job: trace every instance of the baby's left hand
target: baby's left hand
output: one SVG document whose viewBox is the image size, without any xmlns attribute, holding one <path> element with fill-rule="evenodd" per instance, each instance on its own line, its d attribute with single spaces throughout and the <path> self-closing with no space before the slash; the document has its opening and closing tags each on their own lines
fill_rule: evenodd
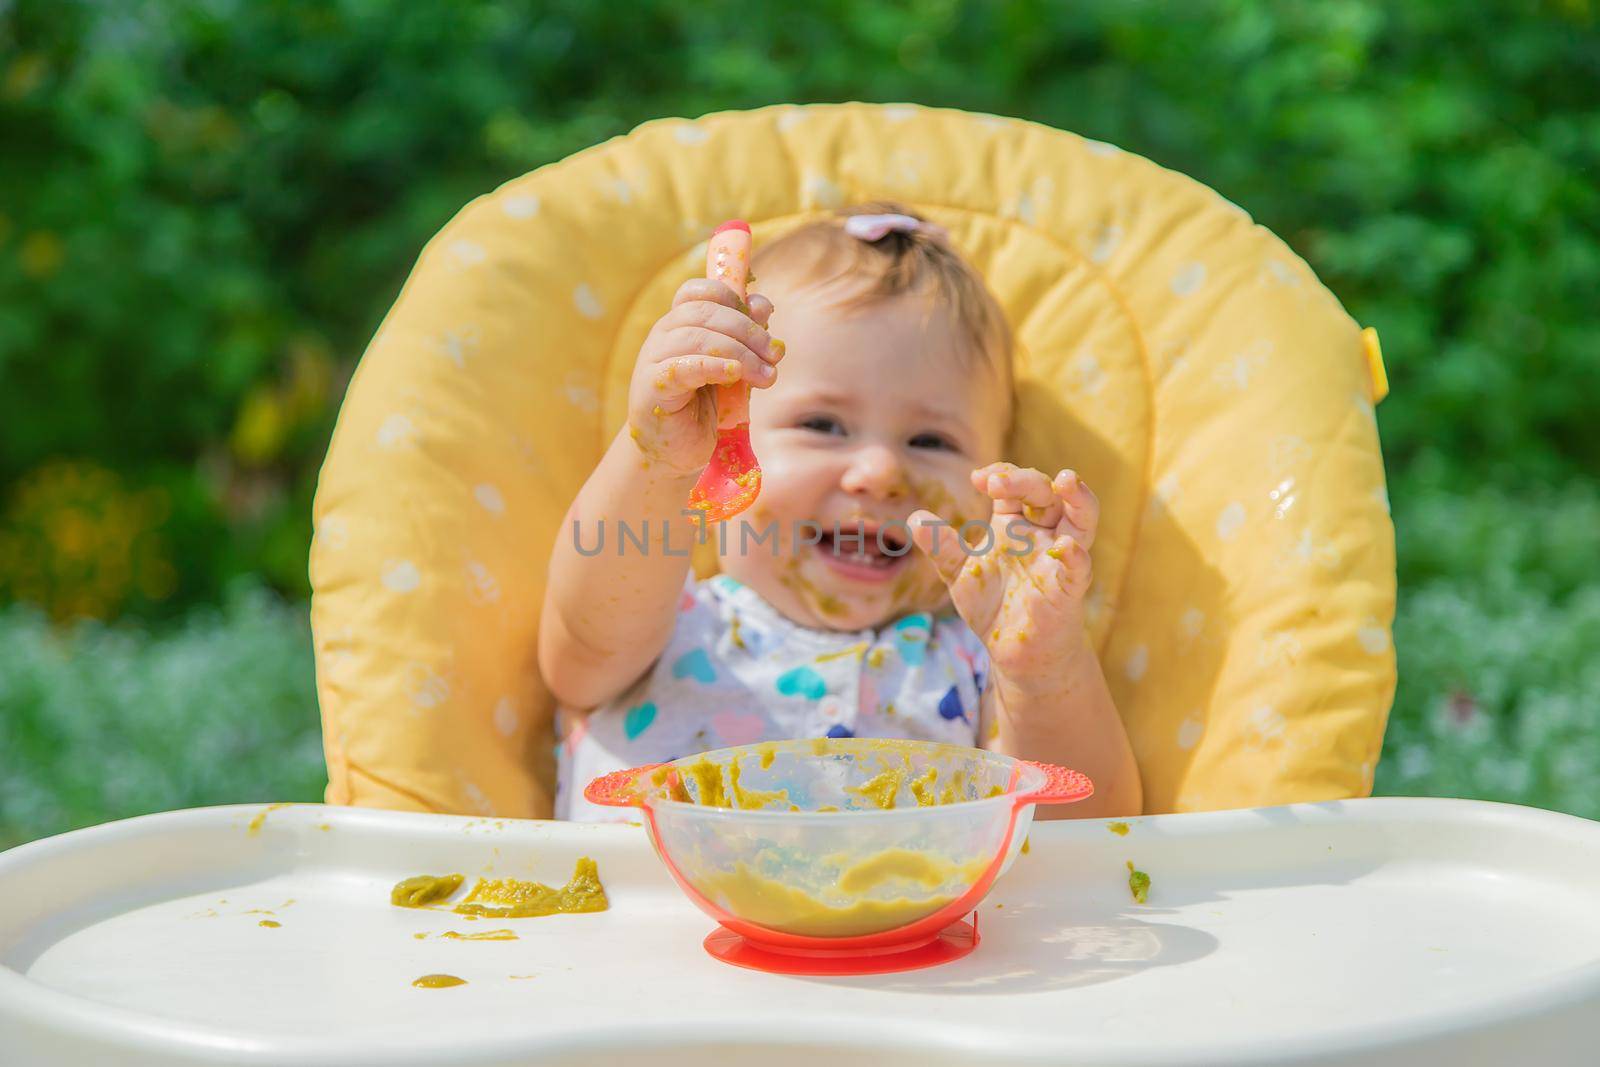
<svg viewBox="0 0 1600 1067">
<path fill-rule="evenodd" d="M 949 590 L 956 610 L 987 646 L 993 671 L 1013 684 L 1043 683 L 1063 670 L 1060 661 L 1076 653 L 1083 634 L 1083 603 L 1092 576 L 1089 552 L 1098 526 L 1099 506 L 1096 497 L 1072 470 L 1062 470 L 1052 480 L 1039 471 L 1001 462 L 972 471 L 973 487 L 993 499 L 993 545 L 986 553 L 969 556 L 958 543 L 959 532 L 947 526 L 936 531 L 929 524 L 939 517 L 921 509 L 908 518 L 915 544 L 931 558 Z"/>
</svg>

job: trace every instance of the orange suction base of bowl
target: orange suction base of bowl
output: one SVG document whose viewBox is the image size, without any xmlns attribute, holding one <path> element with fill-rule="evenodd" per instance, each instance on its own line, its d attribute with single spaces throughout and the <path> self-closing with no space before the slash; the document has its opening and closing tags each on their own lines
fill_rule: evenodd
<svg viewBox="0 0 1600 1067">
<path fill-rule="evenodd" d="M 809 976 L 844 976 L 894 973 L 922 969 L 957 960 L 969 954 L 978 946 L 977 915 L 974 911 L 971 921 L 959 920 L 930 937 L 907 945 L 832 951 L 817 949 L 795 950 L 760 944 L 721 926 L 705 938 L 704 947 L 711 956 L 733 965 L 767 973 Z"/>
</svg>

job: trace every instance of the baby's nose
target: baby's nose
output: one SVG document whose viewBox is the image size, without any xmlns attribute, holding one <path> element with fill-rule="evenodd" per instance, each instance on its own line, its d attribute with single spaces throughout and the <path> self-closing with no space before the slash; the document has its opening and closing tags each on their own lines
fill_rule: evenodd
<svg viewBox="0 0 1600 1067">
<path fill-rule="evenodd" d="M 848 493 L 865 495 L 884 500 L 894 499 L 907 494 L 908 485 L 903 464 L 893 449 L 880 446 L 870 446 L 856 451 L 842 477 L 841 486 Z"/>
</svg>

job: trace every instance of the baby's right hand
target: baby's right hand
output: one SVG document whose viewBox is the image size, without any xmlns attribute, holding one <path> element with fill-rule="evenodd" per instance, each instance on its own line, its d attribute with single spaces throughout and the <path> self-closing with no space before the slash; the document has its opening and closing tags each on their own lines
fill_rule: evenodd
<svg viewBox="0 0 1600 1067">
<path fill-rule="evenodd" d="M 776 365 L 784 353 L 783 342 L 770 337 L 765 328 L 774 306 L 761 294 L 750 294 L 748 307 L 726 283 L 701 277 L 685 282 L 678 290 L 671 309 L 655 323 L 642 346 L 629 387 L 629 434 L 647 460 L 666 464 L 674 473 L 697 476 L 709 461 L 717 439 L 717 413 L 713 387 L 745 381 L 753 388 L 768 388 L 776 380 Z"/>
</svg>

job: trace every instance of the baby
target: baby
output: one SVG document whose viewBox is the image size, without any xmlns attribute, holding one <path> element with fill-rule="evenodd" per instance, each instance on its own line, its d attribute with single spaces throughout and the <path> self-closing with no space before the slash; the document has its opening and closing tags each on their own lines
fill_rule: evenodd
<svg viewBox="0 0 1600 1067">
<path fill-rule="evenodd" d="M 762 291 L 745 301 L 719 280 L 686 281 L 642 344 L 629 389 L 629 418 L 568 512 L 551 562 L 538 648 L 541 673 L 559 704 L 558 817 L 583 820 L 627 818 L 627 811 L 589 805 L 581 791 L 596 775 L 731 745 L 816 736 L 920 738 L 983 748 L 1083 770 L 1097 785 L 1091 800 L 1037 813 L 1092 817 L 1138 814 L 1143 799 L 1137 766 L 1083 623 L 1098 502 L 1072 470 L 1046 475 L 999 461 L 1012 404 L 1011 335 L 998 303 L 937 227 L 892 204 L 878 202 L 802 227 L 758 249 L 751 265 Z M 750 438 L 764 474 L 759 497 L 748 513 L 708 528 L 685 501 L 714 449 L 717 421 L 712 387 L 734 379 L 751 385 Z M 695 582 L 687 549 L 701 536 L 717 542 L 721 573 Z"/>
</svg>

